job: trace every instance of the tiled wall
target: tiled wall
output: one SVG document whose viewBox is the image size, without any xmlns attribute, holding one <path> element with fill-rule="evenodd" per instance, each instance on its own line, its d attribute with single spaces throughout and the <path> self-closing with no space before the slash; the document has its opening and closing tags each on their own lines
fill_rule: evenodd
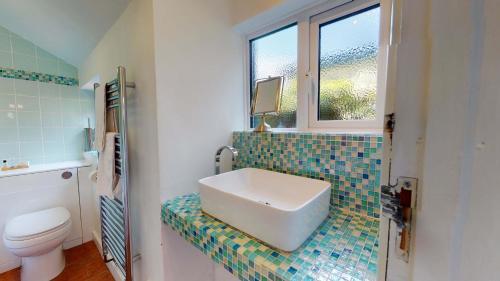
<svg viewBox="0 0 500 281">
<path fill-rule="evenodd" d="M 12 69 L 29 71 L 74 78 L 78 77 L 77 68 L 67 63 L 30 42 L 24 39 L 4 28 L 0 26 L 0 66 L 4 68 L 12 68 Z M 53 36 L 57 36 L 55 33 Z"/>
<path fill-rule="evenodd" d="M 83 128 L 87 126 L 87 118 L 94 122 L 94 109 L 93 94 L 81 92 L 78 87 L 77 74 L 77 69 L 26 40 L 0 27 L 0 161 L 6 159 L 13 162 L 23 160 L 27 160 L 34 164 L 81 159 L 83 148 Z"/>
<path fill-rule="evenodd" d="M 235 168 L 254 167 L 325 180 L 332 183 L 332 206 L 346 209 L 365 215 L 378 218 L 380 214 L 380 192 L 379 188 L 380 182 L 382 137 L 375 135 L 346 135 L 307 133 L 269 133 L 235 132 L 233 136 L 233 144 L 240 152 L 235 164 Z"/>
</svg>

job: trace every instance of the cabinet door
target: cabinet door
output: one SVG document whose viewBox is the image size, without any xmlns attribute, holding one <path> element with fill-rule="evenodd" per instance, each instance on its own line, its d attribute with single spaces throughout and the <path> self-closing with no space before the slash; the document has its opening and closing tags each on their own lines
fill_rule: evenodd
<svg viewBox="0 0 500 281">
<path fill-rule="evenodd" d="M 99 196 L 96 195 L 95 189 L 95 185 L 89 178 L 90 173 L 97 168 L 94 166 L 90 166 L 88 167 L 82 167 L 78 169 L 79 190 L 80 202 L 82 225 L 83 241 L 84 243 L 92 240 L 94 231 L 100 238 L 100 231 L 101 231 L 99 218 L 100 212 Z"/>
</svg>

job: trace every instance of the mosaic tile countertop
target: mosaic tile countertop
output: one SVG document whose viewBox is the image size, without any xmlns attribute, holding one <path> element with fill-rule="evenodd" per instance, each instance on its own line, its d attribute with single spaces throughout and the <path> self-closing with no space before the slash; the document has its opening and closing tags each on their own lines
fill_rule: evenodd
<svg viewBox="0 0 500 281">
<path fill-rule="evenodd" d="M 378 244 L 378 232 L 379 224 L 378 220 L 339 210 L 333 210 L 330 215 L 299 249 L 288 253 L 271 248 L 260 241 L 214 218 L 202 213 L 198 194 L 190 194 L 177 197 L 164 203 L 162 207 L 162 220 L 189 242 L 242 281 L 254 281 L 319 280 L 323 281 L 344 280 L 376 280 Z"/>
</svg>

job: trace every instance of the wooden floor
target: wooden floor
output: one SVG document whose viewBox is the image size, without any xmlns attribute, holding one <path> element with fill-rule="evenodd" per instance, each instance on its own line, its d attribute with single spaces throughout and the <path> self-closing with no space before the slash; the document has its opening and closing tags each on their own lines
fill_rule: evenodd
<svg viewBox="0 0 500 281">
<path fill-rule="evenodd" d="M 114 279 L 104 263 L 94 242 L 91 241 L 84 244 L 65 251 L 64 252 L 66 260 L 66 266 L 63 272 L 53 280 L 58 281 L 113 281 Z M 18 268 L 13 270 L 0 274 L 0 281 L 20 281 L 20 268 Z"/>
</svg>

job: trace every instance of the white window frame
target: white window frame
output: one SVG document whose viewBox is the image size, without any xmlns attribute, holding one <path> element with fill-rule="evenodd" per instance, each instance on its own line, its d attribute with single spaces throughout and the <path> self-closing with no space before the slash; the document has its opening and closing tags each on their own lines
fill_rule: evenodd
<svg viewBox="0 0 500 281">
<path fill-rule="evenodd" d="M 297 84 L 297 103 L 296 128 L 272 128 L 276 132 L 303 131 L 329 131 L 376 133 L 381 133 L 384 116 L 386 67 L 387 56 L 386 47 L 388 35 L 383 31 L 384 21 L 391 20 L 383 18 L 381 13 L 380 33 L 377 74 L 376 120 L 341 120 L 321 121 L 317 120 L 318 84 L 317 60 L 312 59 L 318 52 L 319 24 L 380 4 L 384 8 L 380 0 L 338 0 L 312 7 L 267 26 L 247 35 L 245 39 L 244 55 L 245 73 L 245 128 L 251 131 L 250 122 L 250 98 L 251 92 L 250 85 L 250 44 L 252 40 L 292 24 L 296 23 L 298 32 Z"/>
</svg>

